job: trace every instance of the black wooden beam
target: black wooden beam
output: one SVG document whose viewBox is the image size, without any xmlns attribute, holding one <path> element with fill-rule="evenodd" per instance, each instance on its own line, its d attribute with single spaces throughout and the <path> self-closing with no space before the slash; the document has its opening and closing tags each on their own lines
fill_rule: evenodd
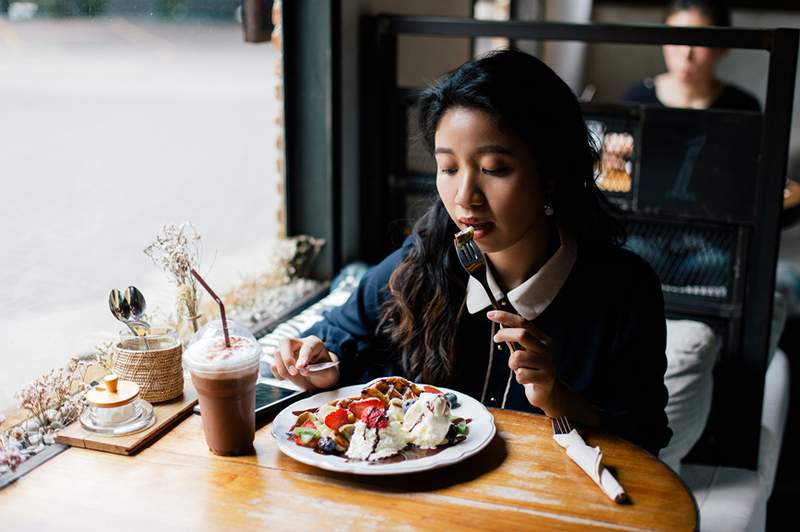
<svg viewBox="0 0 800 532">
<path fill-rule="evenodd" d="M 671 44 L 681 44 L 711 47 L 757 49 L 771 50 L 774 30 L 719 28 L 704 27 L 700 28 L 676 27 L 660 25 L 586 24 L 522 21 L 485 21 L 463 18 L 398 16 L 386 18 L 390 30 L 400 34 L 431 35 L 447 37 L 465 37 L 478 36 L 555 41 L 570 41 L 652 45 Z"/>
<path fill-rule="evenodd" d="M 282 22 L 284 50 L 284 102 L 285 122 L 287 235 L 307 234 L 326 239 L 326 244 L 313 267 L 312 276 L 322 279 L 331 279 L 341 266 L 341 240 L 340 107 L 339 103 L 340 71 L 340 19 L 339 0 L 293 0 L 282 4 Z"/>
<path fill-rule="evenodd" d="M 757 465 L 761 412 L 771 324 L 775 271 L 779 248 L 779 219 L 782 208 L 783 192 L 785 184 L 798 53 L 798 30 L 777 29 L 775 33 L 773 52 L 770 56 L 766 103 L 763 120 L 759 170 L 760 186 L 756 188 L 754 224 L 752 230 L 752 241 L 760 253 L 750 253 L 745 288 L 743 326 L 747 331 L 743 338 L 742 348 L 736 361 L 738 367 L 722 385 L 730 388 L 732 397 L 738 391 L 746 391 L 746 396 L 737 407 L 741 417 L 725 436 L 740 442 L 740 449 L 726 448 L 731 455 L 724 457 L 729 463 L 747 457 L 746 467 L 755 469 Z"/>
</svg>

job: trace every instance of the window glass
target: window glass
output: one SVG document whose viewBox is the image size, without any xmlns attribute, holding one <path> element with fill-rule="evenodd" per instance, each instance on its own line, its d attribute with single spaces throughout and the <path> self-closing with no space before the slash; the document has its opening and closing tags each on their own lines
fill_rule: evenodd
<svg viewBox="0 0 800 532">
<path fill-rule="evenodd" d="M 108 311 L 109 290 L 135 285 L 145 294 L 149 308 L 173 313 L 174 288 L 143 252 L 164 224 L 191 221 L 202 237 L 202 271 L 211 285 L 220 291 L 267 261 L 270 240 L 278 231 L 276 116 L 282 106 L 275 93 L 277 51 L 269 43 L 257 45 L 244 43 L 235 0 L 210 2 L 85 0 L 74 2 L 11 3 L 7 16 L 0 15 L 0 212 L 3 254 L 0 264 L 0 330 L 3 366 L 0 372 L 0 410 L 14 405 L 14 392 L 43 371 L 63 365 L 70 355 L 86 352 L 105 339 L 113 339 L 123 327 Z"/>
</svg>

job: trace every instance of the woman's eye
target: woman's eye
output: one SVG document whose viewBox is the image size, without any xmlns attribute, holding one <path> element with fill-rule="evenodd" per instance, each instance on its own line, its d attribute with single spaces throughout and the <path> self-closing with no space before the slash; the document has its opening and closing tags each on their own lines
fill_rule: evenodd
<svg viewBox="0 0 800 532">
<path fill-rule="evenodd" d="M 488 175 L 493 176 L 502 176 L 507 175 L 510 171 L 510 167 L 498 167 L 496 168 L 482 168 L 482 172 Z"/>
<path fill-rule="evenodd" d="M 441 170 L 440 168 L 440 173 L 447 175 L 454 175 L 458 172 L 456 168 L 442 168 Z"/>
</svg>

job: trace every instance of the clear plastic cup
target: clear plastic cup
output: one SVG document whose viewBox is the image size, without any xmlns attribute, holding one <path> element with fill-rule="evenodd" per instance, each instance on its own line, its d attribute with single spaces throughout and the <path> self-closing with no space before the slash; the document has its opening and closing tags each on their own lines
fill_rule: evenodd
<svg viewBox="0 0 800 532">
<path fill-rule="evenodd" d="M 216 455 L 236 455 L 252 453 L 255 431 L 255 387 L 258 376 L 259 362 L 262 351 L 261 346 L 248 329 L 228 320 L 228 328 L 231 346 L 226 348 L 221 321 L 217 320 L 206 324 L 191 338 L 183 356 L 183 365 L 189 372 L 198 395 L 205 437 L 209 448 Z"/>
</svg>

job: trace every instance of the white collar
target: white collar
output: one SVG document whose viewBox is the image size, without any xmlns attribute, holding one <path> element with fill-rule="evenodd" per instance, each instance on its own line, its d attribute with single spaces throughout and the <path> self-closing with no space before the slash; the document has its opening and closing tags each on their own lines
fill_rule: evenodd
<svg viewBox="0 0 800 532">
<path fill-rule="evenodd" d="M 507 296 L 511 304 L 523 318 L 530 321 L 539 316 L 555 298 L 565 283 L 574 265 L 577 255 L 577 243 L 573 237 L 559 228 L 559 234 L 561 241 L 561 246 L 545 264 L 535 274 L 518 286 L 510 291 Z M 477 280 L 470 276 L 467 284 L 466 305 L 469 313 L 474 314 L 491 305 L 490 299 L 481 285 Z M 491 272 L 487 267 L 487 280 L 496 300 L 502 299 L 504 295 L 492 276 Z"/>
</svg>

